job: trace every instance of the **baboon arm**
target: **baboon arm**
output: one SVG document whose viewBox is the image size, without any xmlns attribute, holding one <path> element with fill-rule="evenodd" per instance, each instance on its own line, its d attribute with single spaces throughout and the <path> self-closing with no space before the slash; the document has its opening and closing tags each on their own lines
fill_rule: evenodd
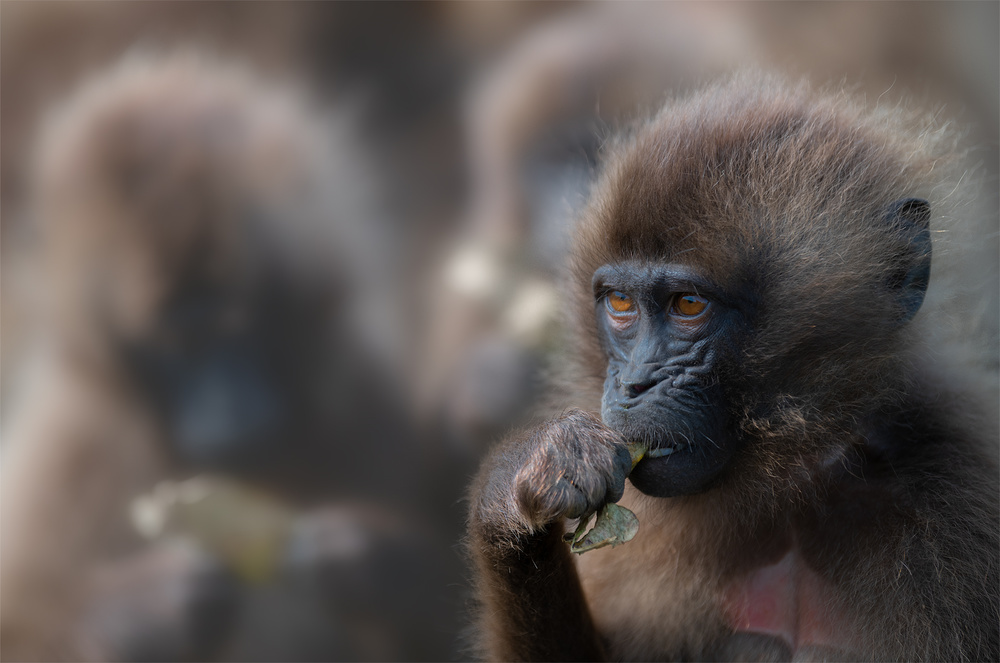
<svg viewBox="0 0 1000 663">
<path fill-rule="evenodd" d="M 488 536 L 474 536 L 475 560 L 481 584 L 482 612 L 485 654 L 490 660 L 522 661 L 565 660 L 605 660 L 605 654 L 591 618 L 568 546 L 562 540 L 562 527 L 557 523 L 540 534 L 518 538 L 517 546 L 490 540 Z"/>
</svg>

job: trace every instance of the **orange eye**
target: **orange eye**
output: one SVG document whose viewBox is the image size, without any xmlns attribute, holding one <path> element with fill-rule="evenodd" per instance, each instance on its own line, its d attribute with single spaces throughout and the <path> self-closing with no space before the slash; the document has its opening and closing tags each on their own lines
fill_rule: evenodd
<svg viewBox="0 0 1000 663">
<path fill-rule="evenodd" d="M 705 298 L 693 293 L 684 293 L 677 296 L 672 307 L 672 312 L 683 317 L 695 317 L 701 314 L 706 308 L 709 302 Z"/>
<path fill-rule="evenodd" d="M 629 296 L 617 291 L 611 291 L 606 297 L 607 306 L 612 313 L 628 313 L 635 310 L 635 303 Z"/>
</svg>

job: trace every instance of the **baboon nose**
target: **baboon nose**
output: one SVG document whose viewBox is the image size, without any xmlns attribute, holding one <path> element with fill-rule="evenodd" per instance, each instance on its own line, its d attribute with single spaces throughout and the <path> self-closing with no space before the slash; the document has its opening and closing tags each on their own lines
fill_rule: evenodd
<svg viewBox="0 0 1000 663">
<path fill-rule="evenodd" d="M 649 380 L 622 381 L 621 385 L 626 396 L 630 398 L 635 398 L 649 389 L 656 384 L 655 380 L 647 379 Z"/>
</svg>

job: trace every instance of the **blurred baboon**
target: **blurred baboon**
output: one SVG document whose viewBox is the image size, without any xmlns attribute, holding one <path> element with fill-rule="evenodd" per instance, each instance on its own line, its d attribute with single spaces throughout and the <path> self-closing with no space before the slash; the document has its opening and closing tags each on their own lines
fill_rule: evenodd
<svg viewBox="0 0 1000 663">
<path fill-rule="evenodd" d="M 207 657 L 215 652 L 201 635 L 171 649 L 133 648 L 86 626 L 92 587 L 111 588 L 124 582 L 94 582 L 103 563 L 122 557 L 138 547 L 127 518 L 130 501 L 160 478 L 206 470 L 238 476 L 303 502 L 347 496 L 387 501 L 409 493 L 415 472 L 398 398 L 382 357 L 388 304 L 380 285 L 391 283 L 393 261 L 383 254 L 362 204 L 366 170 L 335 130 L 338 119 L 312 111 L 293 87 L 261 83 L 240 67 L 191 51 L 165 56 L 135 54 L 89 82 L 46 122 L 33 175 L 32 212 L 38 228 L 37 295 L 43 299 L 37 361 L 5 432 L 0 628 L 4 658 Z M 184 552 L 129 565 L 124 575 L 142 581 L 149 567 L 187 576 L 207 574 L 205 563 Z M 195 582 L 190 602 L 223 610 L 224 583 Z M 139 619 L 142 608 L 118 612 Z"/>
</svg>

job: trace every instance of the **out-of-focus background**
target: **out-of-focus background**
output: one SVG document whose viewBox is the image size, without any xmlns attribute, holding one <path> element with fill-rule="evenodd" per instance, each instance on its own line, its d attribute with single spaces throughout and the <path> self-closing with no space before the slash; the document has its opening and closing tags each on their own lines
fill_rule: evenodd
<svg viewBox="0 0 1000 663">
<path fill-rule="evenodd" d="M 559 350 L 559 270 L 575 211 L 583 204 L 606 137 L 697 84 L 752 65 L 846 87 L 877 105 L 920 104 L 961 129 L 976 199 L 965 208 L 974 242 L 951 245 L 974 274 L 964 313 L 974 340 L 968 363 L 996 378 L 1000 71 L 1000 4 L 982 3 L 543 3 L 17 2 L 0 3 L 0 380 L 2 515 L 0 539 L 0 646 L 5 660 L 391 660 L 464 658 L 470 588 L 461 550 L 465 488 L 489 443 L 542 407 L 546 359 Z"/>
</svg>

